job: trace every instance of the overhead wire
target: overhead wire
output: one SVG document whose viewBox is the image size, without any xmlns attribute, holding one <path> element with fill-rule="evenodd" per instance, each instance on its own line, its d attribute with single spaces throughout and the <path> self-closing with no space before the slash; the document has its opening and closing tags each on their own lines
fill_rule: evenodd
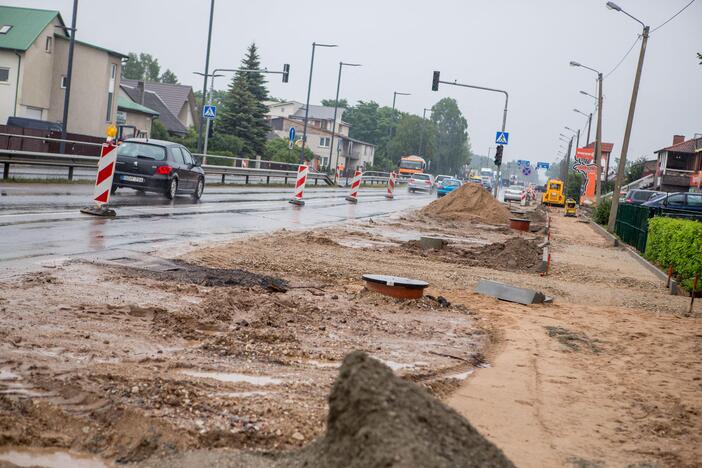
<svg viewBox="0 0 702 468">
<path fill-rule="evenodd" d="M 671 17 L 667 20 L 655 28 L 650 31 L 650 33 L 652 33 L 664 26 L 675 18 L 679 15 L 686 9 L 696 1 L 692 0 Z"/>
</svg>

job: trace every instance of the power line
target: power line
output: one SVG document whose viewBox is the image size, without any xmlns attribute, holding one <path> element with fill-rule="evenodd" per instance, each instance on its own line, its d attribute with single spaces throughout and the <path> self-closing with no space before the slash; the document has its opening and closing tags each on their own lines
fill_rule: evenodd
<svg viewBox="0 0 702 468">
<path fill-rule="evenodd" d="M 641 37 L 642 36 L 638 35 L 635 41 L 622 58 L 615 66 L 611 71 L 604 75 L 604 79 L 608 77 L 617 70 L 617 68 L 621 65 L 631 52 L 637 44 Z"/>
<path fill-rule="evenodd" d="M 651 29 L 651 33 L 652 33 L 659 29 L 671 21 L 675 18 L 691 5 L 696 0 L 692 0 L 670 18 L 663 23 L 652 30 Z"/>
</svg>

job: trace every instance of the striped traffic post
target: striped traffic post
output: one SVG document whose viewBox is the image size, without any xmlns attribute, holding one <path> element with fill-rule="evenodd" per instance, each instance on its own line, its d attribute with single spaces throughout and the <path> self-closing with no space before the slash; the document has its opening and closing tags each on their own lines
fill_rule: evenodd
<svg viewBox="0 0 702 468">
<path fill-rule="evenodd" d="M 94 206 L 80 209 L 82 213 L 100 216 L 115 216 L 116 214 L 114 210 L 108 207 L 116 164 L 117 154 L 118 147 L 113 143 L 114 134 L 112 134 L 117 132 L 111 128 L 108 132 L 107 142 L 102 145 L 100 158 L 98 164 L 98 169 L 93 196 Z"/>
<path fill-rule="evenodd" d="M 385 195 L 387 199 L 393 199 L 394 197 L 394 191 L 396 180 L 396 175 L 394 171 L 390 173 L 388 180 L 387 191 L 386 195 Z"/>
<path fill-rule="evenodd" d="M 300 206 L 304 206 L 303 194 L 308 174 L 309 168 L 306 164 L 302 164 L 298 166 L 298 169 L 294 196 L 289 202 L 289 203 Z"/>
<path fill-rule="evenodd" d="M 352 181 L 351 188 L 351 194 L 344 198 L 351 203 L 357 203 L 358 199 L 358 193 L 360 186 L 362 178 L 362 171 L 356 170 Z"/>
</svg>

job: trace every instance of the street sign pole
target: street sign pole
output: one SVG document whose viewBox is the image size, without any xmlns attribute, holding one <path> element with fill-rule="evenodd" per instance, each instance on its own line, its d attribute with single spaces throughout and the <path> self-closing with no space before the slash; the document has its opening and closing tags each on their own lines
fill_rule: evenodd
<svg viewBox="0 0 702 468">
<path fill-rule="evenodd" d="M 216 114 L 216 106 L 211 105 L 207 105 L 203 106 L 203 113 L 202 117 L 206 119 L 206 124 L 203 148 L 203 154 L 206 159 L 208 145 L 210 125 L 211 125 L 211 120 L 215 118 Z"/>
</svg>

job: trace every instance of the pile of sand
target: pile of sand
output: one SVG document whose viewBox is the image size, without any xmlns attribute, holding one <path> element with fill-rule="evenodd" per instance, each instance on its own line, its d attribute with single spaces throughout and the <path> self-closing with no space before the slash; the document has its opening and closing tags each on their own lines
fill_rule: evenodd
<svg viewBox="0 0 702 468">
<path fill-rule="evenodd" d="M 258 468 L 341 468 L 391 467 L 398 468 L 515 467 L 501 450 L 482 436 L 468 421 L 415 384 L 395 376 L 390 368 L 360 351 L 355 351 L 345 358 L 329 398 L 329 409 L 326 434 L 299 451 L 280 454 L 257 455 L 252 453 L 212 450 L 200 450 L 173 457 L 149 460 L 141 466 L 160 468 L 175 468 L 215 466 Z"/>
<path fill-rule="evenodd" d="M 421 210 L 421 213 L 431 218 L 458 221 L 474 221 L 489 224 L 508 224 L 510 216 L 510 211 L 483 188 L 477 184 L 467 183 L 442 198 L 436 200 Z"/>
</svg>

